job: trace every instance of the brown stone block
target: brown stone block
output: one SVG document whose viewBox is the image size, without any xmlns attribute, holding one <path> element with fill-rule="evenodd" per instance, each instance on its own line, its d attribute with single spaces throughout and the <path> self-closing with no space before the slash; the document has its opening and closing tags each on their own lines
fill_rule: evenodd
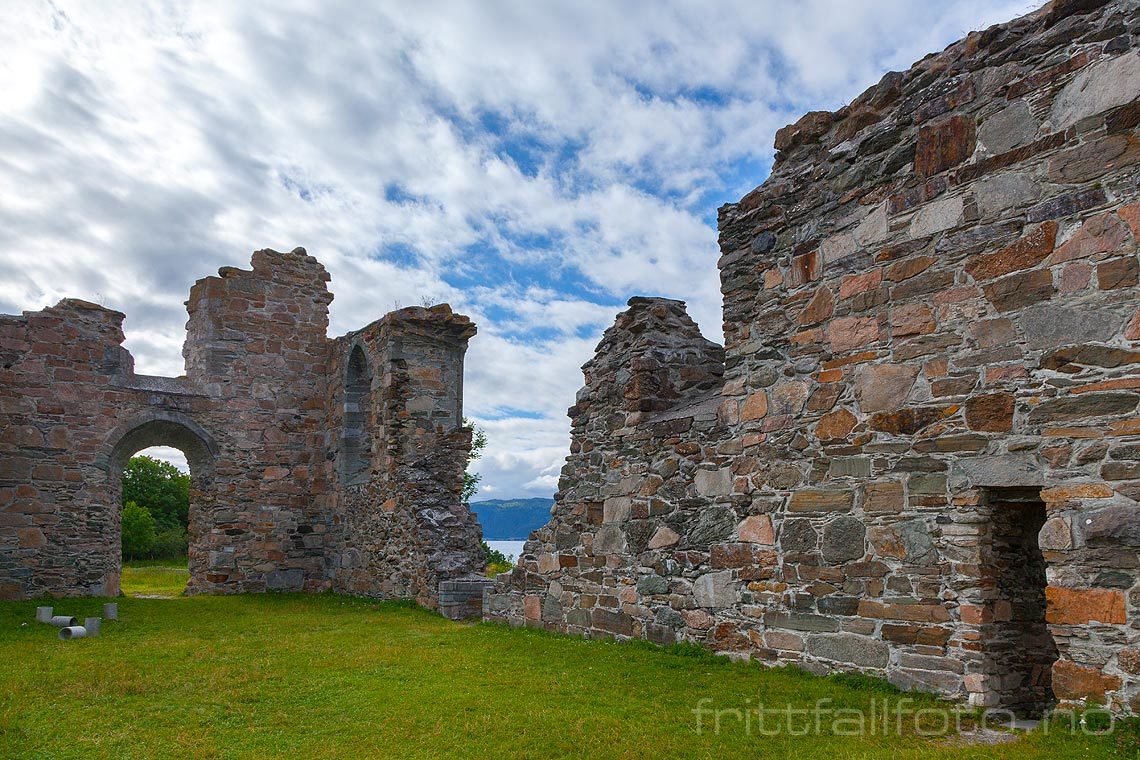
<svg viewBox="0 0 1140 760">
<path fill-rule="evenodd" d="M 793 258 L 789 274 L 789 286 L 796 287 L 818 279 L 822 271 L 822 261 L 818 249 Z"/>
<path fill-rule="evenodd" d="M 1112 498 L 1113 490 L 1107 483 L 1080 483 L 1061 486 L 1057 486 L 1044 489 L 1040 493 L 1041 499 L 1047 503 L 1063 502 L 1072 499 L 1097 499 Z"/>
<path fill-rule="evenodd" d="M 826 512 L 849 511 L 853 504 L 853 492 L 848 490 L 800 489 L 793 493 L 788 505 L 789 512 Z"/>
<path fill-rule="evenodd" d="M 994 253 L 972 257 L 966 264 L 966 271 L 976 280 L 980 281 L 992 279 L 1035 266 L 1046 258 L 1053 250 L 1057 229 L 1057 222 L 1047 221 L 1014 243 Z"/>
<path fill-rule="evenodd" d="M 743 421 L 749 421 L 761 419 L 767 415 L 768 411 L 768 399 L 767 394 L 763 391 L 758 391 L 748 396 L 741 408 L 740 416 Z"/>
<path fill-rule="evenodd" d="M 963 162 L 973 153 L 976 140 L 974 117 L 967 114 L 958 114 L 935 124 L 921 127 L 918 132 L 914 165 L 915 174 L 923 178 L 932 176 Z"/>
<path fill-rule="evenodd" d="M 866 345 L 875 341 L 878 337 L 878 321 L 873 317 L 841 317 L 832 320 L 827 329 L 827 336 L 835 353 L 843 353 Z"/>
<path fill-rule="evenodd" d="M 866 513 L 894 513 L 901 512 L 905 505 L 903 484 L 895 482 L 877 482 L 865 484 L 864 491 L 863 508 Z"/>
<path fill-rule="evenodd" d="M 1084 221 L 1079 229 L 1048 258 L 1048 265 L 1054 265 L 1078 259 L 1083 259 L 1104 253 L 1114 253 L 1122 250 L 1128 239 L 1128 231 L 1115 214 L 1108 212 L 1091 217 Z"/>
<path fill-rule="evenodd" d="M 822 441 L 831 441 L 845 439 L 851 432 L 857 422 L 855 415 L 845 408 L 841 408 L 827 414 L 820 418 L 816 428 L 816 436 Z"/>
<path fill-rule="evenodd" d="M 1009 394 L 992 394 L 969 398 L 965 404 L 965 417 L 967 425 L 971 430 L 987 432 L 1009 432 L 1012 428 L 1014 409 L 1014 397 Z"/>
<path fill-rule="evenodd" d="M 876 268 L 862 273 L 846 275 L 841 279 L 839 290 L 839 300 L 844 300 L 860 293 L 872 290 L 878 287 L 882 280 L 883 274 L 881 269 Z"/>
<path fill-rule="evenodd" d="M 912 435 L 933 424 L 956 414 L 960 407 L 956 405 L 940 407 L 917 407 L 901 409 L 897 411 L 877 413 L 871 416 L 869 423 L 872 430 L 889 433 L 896 435 Z"/>
<path fill-rule="evenodd" d="M 817 289 L 809 302 L 797 318 L 797 322 L 802 325 L 807 325 L 822 322 L 831 317 L 834 311 L 835 301 L 830 289 L 825 285 Z"/>
<path fill-rule="evenodd" d="M 1109 624 L 1126 624 L 1125 597 L 1121 591 L 1112 589 L 1082 588 L 1072 588 L 1049 585 L 1046 589 L 1046 621 L 1051 624 L 1066 625 L 1085 625 L 1094 622 Z"/>
<path fill-rule="evenodd" d="M 1006 312 L 1020 309 L 1035 303 L 1051 299 L 1054 292 L 1052 273 L 1048 270 L 1032 270 L 999 279 L 984 286 L 983 291 L 986 297 L 999 312 Z"/>
<path fill-rule="evenodd" d="M 898 620 L 914 622 L 947 622 L 951 619 L 949 612 L 940 605 L 919 603 L 915 604 L 888 603 L 865 599 L 859 602 L 858 611 L 859 616 L 868 618 Z"/>
<path fill-rule="evenodd" d="M 1135 256 L 1130 256 L 1126 258 L 1117 259 L 1096 265 L 1098 287 L 1102 290 L 1109 290 L 1134 286 L 1140 283 L 1140 267 Z"/>
<path fill-rule="evenodd" d="M 1052 688 L 1057 698 L 1064 700 L 1087 700 L 1100 704 L 1105 704 L 1107 692 L 1118 690 L 1122 683 L 1119 677 L 1103 673 L 1099 668 L 1079 665 L 1068 660 L 1058 660 L 1052 666 Z"/>
</svg>

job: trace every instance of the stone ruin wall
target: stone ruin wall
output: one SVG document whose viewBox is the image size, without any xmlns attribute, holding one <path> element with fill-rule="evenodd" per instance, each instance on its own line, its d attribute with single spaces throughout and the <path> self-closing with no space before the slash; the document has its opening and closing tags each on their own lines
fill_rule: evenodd
<svg viewBox="0 0 1140 760">
<path fill-rule="evenodd" d="M 116 595 L 119 591 L 122 469 L 129 456 L 151 445 L 172 445 L 185 452 L 191 468 L 190 593 L 345 590 L 368 596 L 412 598 L 433 607 L 439 582 L 482 568 L 479 527 L 458 497 L 470 432 L 461 427 L 462 357 L 475 326 L 445 306 L 402 309 L 350 336 L 328 340 L 329 275 L 319 263 L 299 248 L 291 253 L 257 251 L 250 271 L 227 267 L 193 285 L 187 305 L 186 376 L 177 379 L 135 375 L 131 355 L 122 347 L 124 314 L 70 298 L 42 311 L 0 317 L 0 600 L 49 595 Z M 349 354 L 357 350 L 368 376 L 365 391 L 347 399 Z M 349 483 L 344 459 L 356 461 Z"/>
<path fill-rule="evenodd" d="M 975 34 L 883 80 L 836 113 L 814 112 L 776 134 L 777 161 L 767 182 L 719 214 L 725 352 L 701 338 L 679 302 L 635 298 L 603 339 L 572 409 L 572 442 L 550 523 L 532 535 L 514 572 L 500 576 L 484 601 L 487 619 L 597 637 L 699 642 L 723 653 L 818 671 L 860 670 L 902 686 L 968 698 L 971 704 L 1039 711 L 1053 695 L 1063 703 L 1102 702 L 1121 712 L 1140 712 L 1140 295 L 1137 241 L 1140 237 L 1140 54 L 1135 45 L 1140 18 L 1136 2 L 1056 2 L 1029 16 Z"/>
</svg>

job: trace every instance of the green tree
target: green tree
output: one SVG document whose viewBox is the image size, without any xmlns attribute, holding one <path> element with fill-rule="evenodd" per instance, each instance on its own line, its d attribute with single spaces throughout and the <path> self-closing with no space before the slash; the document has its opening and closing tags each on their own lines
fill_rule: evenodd
<svg viewBox="0 0 1140 760">
<path fill-rule="evenodd" d="M 122 554 L 124 559 L 140 559 L 148 556 L 153 552 L 156 539 L 155 520 L 148 510 L 131 500 L 125 506 L 122 513 Z"/>
<path fill-rule="evenodd" d="M 473 435 L 471 448 L 467 456 L 467 468 L 464 474 L 463 487 L 461 496 L 463 503 L 468 503 L 478 490 L 478 484 L 481 480 L 481 475 L 471 470 L 471 463 L 480 458 L 487 443 L 485 431 L 475 425 L 471 420 L 464 418 L 464 425 L 473 429 Z"/>
<path fill-rule="evenodd" d="M 124 505 L 132 501 L 144 507 L 152 515 L 159 530 L 181 528 L 184 532 L 188 525 L 190 477 L 169 463 L 144 455 L 131 458 L 124 469 L 122 484 L 122 500 Z"/>
</svg>

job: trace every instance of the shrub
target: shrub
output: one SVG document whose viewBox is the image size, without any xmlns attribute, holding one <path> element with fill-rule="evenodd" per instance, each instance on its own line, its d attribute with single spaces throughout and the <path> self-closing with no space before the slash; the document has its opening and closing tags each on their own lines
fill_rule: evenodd
<svg viewBox="0 0 1140 760">
<path fill-rule="evenodd" d="M 186 556 L 188 552 L 188 538 L 187 531 L 179 526 L 169 526 L 158 529 L 152 554 L 155 559 L 179 559 Z"/>
<path fill-rule="evenodd" d="M 492 577 L 501 573 L 509 571 L 514 567 L 514 557 L 505 555 L 501 552 L 491 548 L 486 542 L 482 542 L 485 558 L 485 576 Z"/>
<path fill-rule="evenodd" d="M 147 556 L 154 551 L 156 541 L 155 520 L 148 510 L 135 502 L 131 501 L 124 506 L 122 516 L 122 554 L 125 559 L 139 559 Z"/>
</svg>

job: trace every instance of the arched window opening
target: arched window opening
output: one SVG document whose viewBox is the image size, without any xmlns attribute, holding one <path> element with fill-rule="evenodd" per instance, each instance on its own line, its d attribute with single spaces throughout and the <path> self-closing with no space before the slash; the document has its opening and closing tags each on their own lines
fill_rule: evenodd
<svg viewBox="0 0 1140 760">
<path fill-rule="evenodd" d="M 347 485 L 361 484 L 369 481 L 372 450 L 371 421 L 371 396 L 372 374 L 363 350 L 358 344 L 351 351 L 346 371 L 341 468 L 343 479 Z"/>
</svg>

